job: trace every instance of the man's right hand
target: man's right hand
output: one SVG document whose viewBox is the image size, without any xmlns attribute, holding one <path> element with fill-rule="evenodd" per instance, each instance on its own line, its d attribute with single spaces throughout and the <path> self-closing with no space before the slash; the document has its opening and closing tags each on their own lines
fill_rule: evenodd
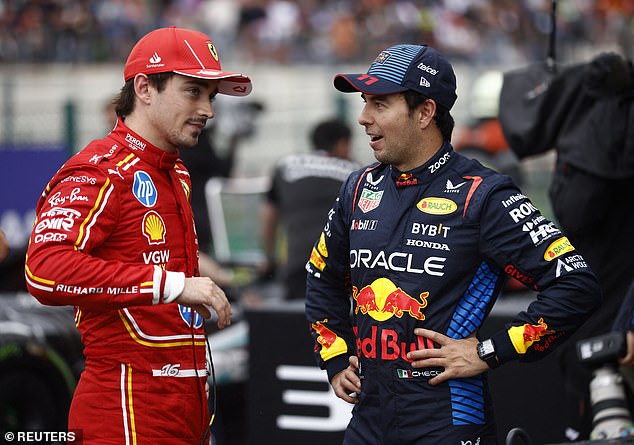
<svg viewBox="0 0 634 445">
<path fill-rule="evenodd" d="M 206 319 L 212 317 L 211 308 L 215 311 L 218 317 L 217 326 L 222 329 L 231 323 L 231 317 L 232 313 L 231 306 L 223 290 L 208 277 L 190 277 L 185 279 L 185 283 L 183 291 L 174 301 L 182 305 L 191 307 L 193 309 Z"/>
<path fill-rule="evenodd" d="M 359 366 L 359 361 L 357 356 L 349 356 L 349 366 L 335 375 L 332 379 L 331 384 L 336 395 L 343 400 L 349 403 L 354 404 L 358 403 L 358 395 L 361 391 L 361 379 L 358 372 Z"/>
</svg>

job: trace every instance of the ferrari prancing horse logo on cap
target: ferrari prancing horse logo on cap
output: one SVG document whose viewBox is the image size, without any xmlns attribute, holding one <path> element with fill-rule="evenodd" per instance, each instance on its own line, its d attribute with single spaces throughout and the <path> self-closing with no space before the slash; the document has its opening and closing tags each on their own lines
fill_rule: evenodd
<svg viewBox="0 0 634 445">
<path fill-rule="evenodd" d="M 216 61 L 219 61 L 219 59 L 217 51 L 215 47 L 211 41 L 210 41 L 206 43 L 213 57 Z"/>
</svg>

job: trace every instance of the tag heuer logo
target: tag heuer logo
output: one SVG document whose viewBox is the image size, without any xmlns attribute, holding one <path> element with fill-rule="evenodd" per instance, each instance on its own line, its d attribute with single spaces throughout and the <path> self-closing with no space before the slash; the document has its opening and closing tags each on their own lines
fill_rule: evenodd
<svg viewBox="0 0 634 445">
<path fill-rule="evenodd" d="M 358 205 L 361 210 L 366 213 L 378 207 L 380 203 L 383 193 L 383 191 L 379 191 L 375 192 L 364 188 L 361 195 Z"/>
</svg>

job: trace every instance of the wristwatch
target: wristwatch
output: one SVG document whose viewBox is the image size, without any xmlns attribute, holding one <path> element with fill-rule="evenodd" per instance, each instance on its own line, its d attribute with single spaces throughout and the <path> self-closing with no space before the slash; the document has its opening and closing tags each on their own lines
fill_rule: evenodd
<svg viewBox="0 0 634 445">
<path fill-rule="evenodd" d="M 481 342 L 477 346 L 477 351 L 479 358 L 485 362 L 489 367 L 489 368 L 494 369 L 498 367 L 499 363 L 494 343 L 490 338 Z"/>
</svg>

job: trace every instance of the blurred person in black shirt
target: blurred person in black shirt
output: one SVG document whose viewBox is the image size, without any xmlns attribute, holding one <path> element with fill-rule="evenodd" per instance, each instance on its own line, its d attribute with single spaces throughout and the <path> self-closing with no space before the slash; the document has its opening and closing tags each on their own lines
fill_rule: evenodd
<svg viewBox="0 0 634 445">
<path fill-rule="evenodd" d="M 311 153 L 295 153 L 282 158 L 274 169 L 271 188 L 267 194 L 262 209 L 262 242 L 267 260 L 264 270 L 266 274 L 272 275 L 276 269 L 278 239 L 277 235 L 280 224 L 283 228 L 287 246 L 282 273 L 284 287 L 285 299 L 303 300 L 305 292 L 306 273 L 305 265 L 314 241 L 326 223 L 324 219 L 343 182 L 358 165 L 350 160 L 351 140 L 351 131 L 348 125 L 339 119 L 329 119 L 318 123 L 311 131 L 310 138 L 312 149 Z"/>
</svg>

